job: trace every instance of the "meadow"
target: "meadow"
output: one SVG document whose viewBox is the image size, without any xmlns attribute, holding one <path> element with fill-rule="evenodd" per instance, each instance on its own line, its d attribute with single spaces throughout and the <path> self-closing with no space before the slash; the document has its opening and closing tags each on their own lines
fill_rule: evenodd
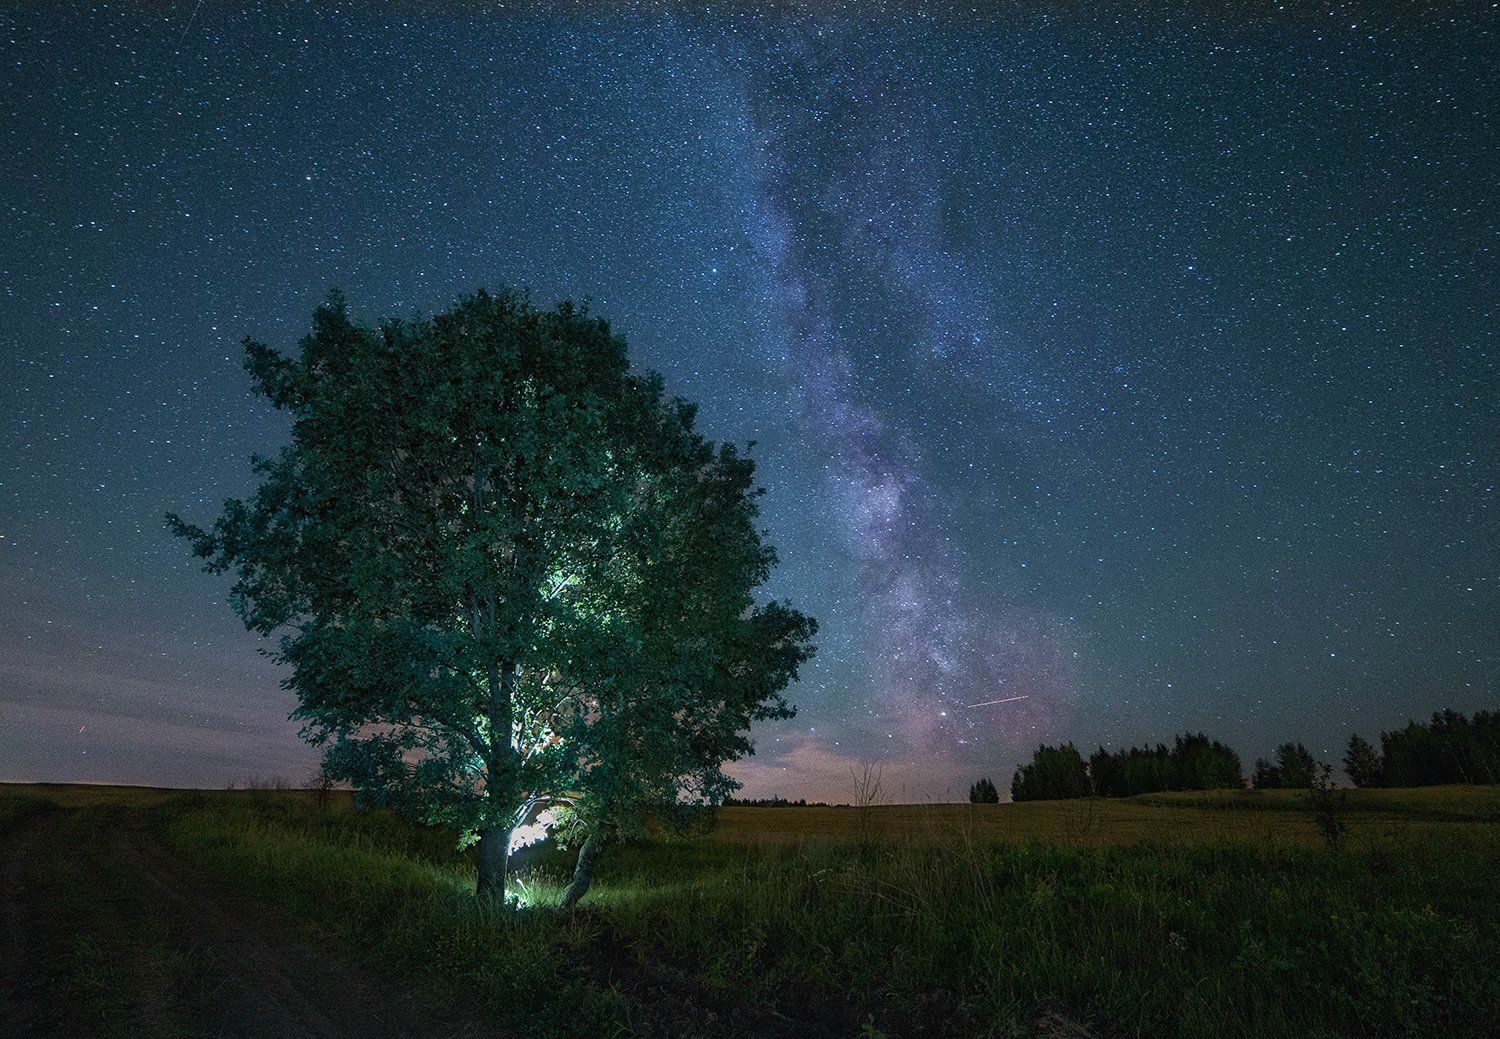
<svg viewBox="0 0 1500 1039">
<path fill-rule="evenodd" d="M 449 834 L 298 791 L 171 792 L 120 788 L 0 786 L 0 818 L 7 888 L 5 1034 L 190 1035 L 255 1032 L 321 1012 L 311 1035 L 1280 1037 L 1500 1035 L 1500 790 L 1475 786 L 1351 792 L 1345 805 L 1346 836 L 1330 847 L 1297 791 L 1154 795 L 1124 800 L 850 808 L 722 808 L 712 828 L 608 849 L 592 894 L 573 915 L 552 909 L 570 864 L 566 853 L 541 850 L 520 874 L 517 911 L 474 902 L 472 865 Z"/>
</svg>

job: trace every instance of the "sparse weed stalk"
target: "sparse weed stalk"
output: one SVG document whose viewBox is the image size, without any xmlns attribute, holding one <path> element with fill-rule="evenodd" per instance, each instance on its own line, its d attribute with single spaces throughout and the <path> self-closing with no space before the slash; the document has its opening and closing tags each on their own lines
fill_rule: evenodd
<svg viewBox="0 0 1500 1039">
<path fill-rule="evenodd" d="M 1312 785 L 1308 792 L 1310 808 L 1315 823 L 1319 831 L 1330 846 L 1337 846 L 1348 830 L 1347 816 L 1348 796 L 1346 792 L 1335 787 L 1332 778 L 1332 768 L 1324 763 L 1314 774 Z"/>
</svg>

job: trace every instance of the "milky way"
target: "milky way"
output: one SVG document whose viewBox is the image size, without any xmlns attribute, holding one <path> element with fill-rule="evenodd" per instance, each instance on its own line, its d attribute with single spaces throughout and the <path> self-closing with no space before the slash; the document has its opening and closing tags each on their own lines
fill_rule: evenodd
<svg viewBox="0 0 1500 1039">
<path fill-rule="evenodd" d="M 858 568 L 872 678 L 866 712 L 875 731 L 928 752 L 975 745 L 993 754 L 998 737 L 1036 731 L 1039 713 L 1052 723 L 1070 691 L 1061 625 L 997 600 L 997 590 L 966 586 L 949 539 L 949 517 L 939 492 L 924 479 L 920 446 L 860 392 L 861 368 L 871 363 L 911 372 L 933 364 L 960 380 L 975 366 L 1005 364 L 989 312 L 942 239 L 938 215 L 939 192 L 926 167 L 933 145 L 921 132 L 922 98 L 879 68 L 878 54 L 862 54 L 855 34 L 814 29 L 779 38 L 770 51 L 786 60 L 762 74 L 746 61 L 752 123 L 748 129 L 753 191 L 747 205 L 754 243 L 764 262 L 767 296 L 783 319 L 781 332 L 792 344 L 789 372 L 816 450 L 826 450 L 837 525 Z M 905 340 L 890 353 L 862 357 L 842 317 L 837 287 L 860 279 L 873 285 Z M 996 718 L 975 717 L 971 704 L 1008 695 L 1024 695 L 1031 701 Z M 996 409 L 1014 409 L 1014 399 L 1002 396 Z"/>
</svg>

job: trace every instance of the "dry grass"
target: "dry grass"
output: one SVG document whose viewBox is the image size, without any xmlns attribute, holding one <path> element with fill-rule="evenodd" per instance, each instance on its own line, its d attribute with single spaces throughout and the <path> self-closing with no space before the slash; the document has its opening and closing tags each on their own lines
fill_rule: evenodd
<svg viewBox="0 0 1500 1039">
<path fill-rule="evenodd" d="M 160 802 L 184 791 L 165 788 L 90 784 L 0 783 L 0 797 L 37 797 L 66 808 L 75 808 L 102 805 L 141 806 Z"/>
<path fill-rule="evenodd" d="M 1256 792 L 1225 791 L 1161 794 L 1121 800 L 1099 799 L 988 805 L 951 804 L 879 806 L 870 810 L 870 829 L 873 839 L 902 842 L 1029 841 L 1078 847 L 1118 846 L 1142 842 L 1172 845 L 1269 842 L 1313 846 L 1323 841 L 1307 812 L 1305 791 Z M 1384 840 L 1426 833 L 1438 835 L 1466 822 L 1500 820 L 1500 787 L 1446 787 L 1403 790 L 1350 791 L 1348 802 L 1351 840 Z M 721 842 L 784 846 L 821 842 L 842 845 L 859 841 L 861 810 L 851 807 L 806 808 L 798 807 L 756 808 L 734 807 L 719 810 L 718 824 L 705 839 Z"/>
</svg>

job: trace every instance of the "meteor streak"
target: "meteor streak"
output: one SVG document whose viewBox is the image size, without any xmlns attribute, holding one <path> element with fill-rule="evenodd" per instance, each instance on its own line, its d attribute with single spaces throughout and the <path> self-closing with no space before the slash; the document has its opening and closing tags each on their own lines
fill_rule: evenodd
<svg viewBox="0 0 1500 1039">
<path fill-rule="evenodd" d="M 1027 699 L 1030 694 L 1024 694 L 1015 696 L 968 705 L 969 708 L 974 708 L 1002 704 L 1015 701 Z"/>
</svg>

